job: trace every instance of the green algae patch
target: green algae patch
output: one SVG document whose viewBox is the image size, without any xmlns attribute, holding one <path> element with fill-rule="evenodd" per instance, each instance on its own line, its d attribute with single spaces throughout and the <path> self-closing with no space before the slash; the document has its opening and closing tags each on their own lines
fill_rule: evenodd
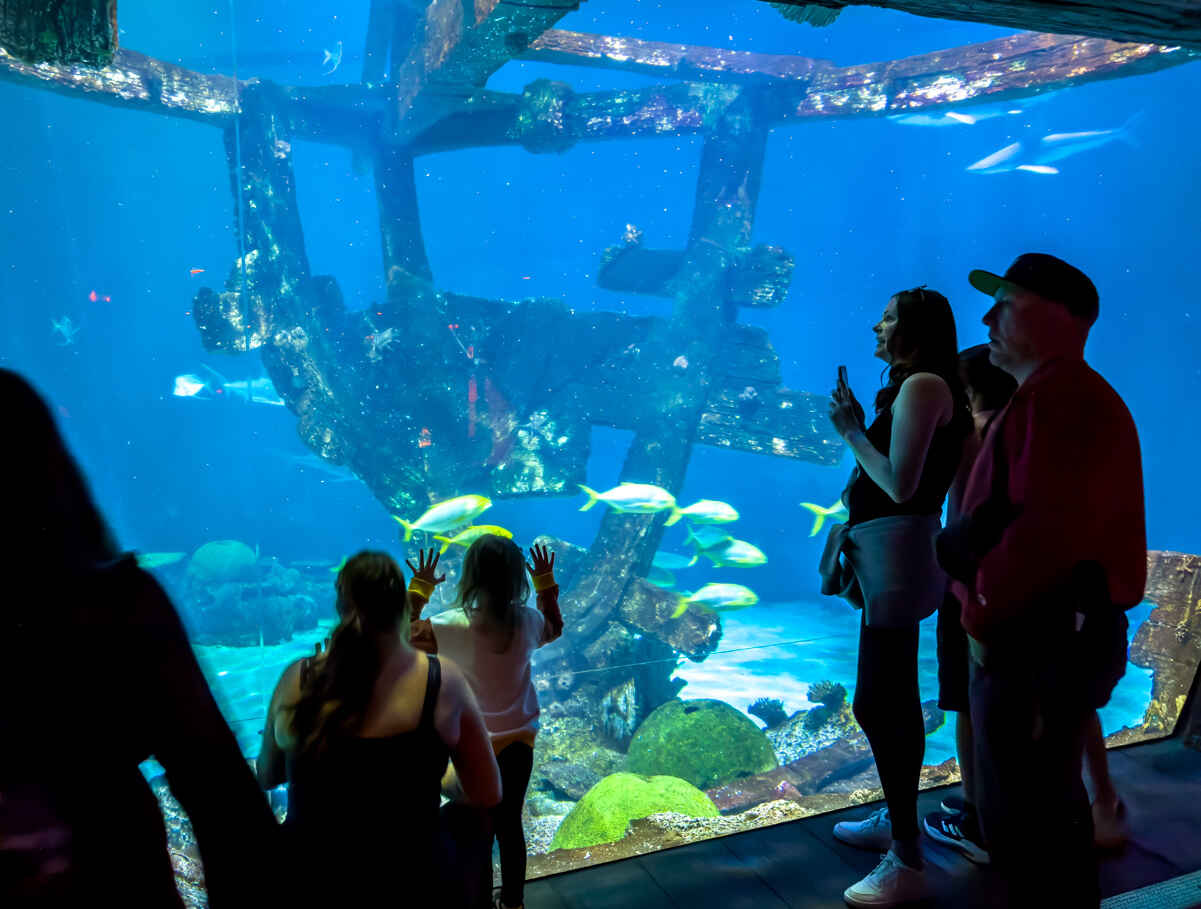
<svg viewBox="0 0 1201 909">
<path fill-rule="evenodd" d="M 701 789 L 709 789 L 739 778 L 775 769 L 778 764 L 771 742 L 753 720 L 725 702 L 712 699 L 681 700 L 675 699 L 664 704 L 651 713 L 634 734 L 629 746 L 625 769 L 633 773 L 678 777 Z"/>
<path fill-rule="evenodd" d="M 622 840 L 630 821 L 657 813 L 672 812 L 694 817 L 716 817 L 720 814 L 712 800 L 703 792 L 683 779 L 665 775 L 645 776 L 620 771 L 603 778 L 593 786 L 564 818 L 557 829 L 550 845 L 551 849 L 587 847 Z"/>
</svg>

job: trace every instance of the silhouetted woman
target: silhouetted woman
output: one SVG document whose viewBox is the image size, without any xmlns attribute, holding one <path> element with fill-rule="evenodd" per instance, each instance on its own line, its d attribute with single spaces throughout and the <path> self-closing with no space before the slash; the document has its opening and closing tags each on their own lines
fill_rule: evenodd
<svg viewBox="0 0 1201 909">
<path fill-rule="evenodd" d="M 173 606 L 155 580 L 118 549 L 44 403 L 24 378 L 0 369 L 0 410 L 4 424 L 0 471 L 5 512 L 0 547 L 4 581 L 0 677 L 0 906 L 66 906 L 181 907 L 158 803 L 137 765 L 152 756 L 163 765 L 171 791 L 191 818 L 213 907 L 263 904 L 257 869 L 271 860 L 277 826 L 248 765 L 217 708 Z"/>
<path fill-rule="evenodd" d="M 289 782 L 289 804 L 284 836 L 294 885 L 291 902 L 325 906 L 434 905 L 440 884 L 438 821 L 441 781 L 449 759 L 453 759 L 463 791 L 471 802 L 488 808 L 501 800 L 500 777 L 482 716 L 463 675 L 453 663 L 414 649 L 410 642 L 410 606 L 401 572 L 390 555 L 364 550 L 348 560 L 336 580 L 338 623 L 325 653 L 293 663 L 284 672 L 273 695 L 258 765 L 259 781 L 266 788 Z M 432 549 L 413 573 L 428 591 L 445 577 L 435 577 L 437 559 Z"/>
<path fill-rule="evenodd" d="M 941 604 L 947 580 L 936 564 L 933 544 L 944 499 L 958 468 L 963 444 L 973 424 L 959 374 L 955 322 L 947 299 L 935 291 L 919 288 L 894 294 L 875 328 L 875 355 L 889 364 L 887 384 L 876 394 L 874 422 L 865 430 L 862 410 L 841 373 L 831 401 L 831 419 L 855 455 L 857 465 L 844 495 L 849 514 L 846 555 L 854 569 L 863 601 L 854 714 L 871 745 L 887 805 L 862 821 L 836 824 L 834 836 L 853 845 L 888 851 L 878 868 L 843 894 L 851 905 L 889 906 L 926 895 L 916 805 L 925 734 L 917 677 L 918 624 Z"/>
</svg>

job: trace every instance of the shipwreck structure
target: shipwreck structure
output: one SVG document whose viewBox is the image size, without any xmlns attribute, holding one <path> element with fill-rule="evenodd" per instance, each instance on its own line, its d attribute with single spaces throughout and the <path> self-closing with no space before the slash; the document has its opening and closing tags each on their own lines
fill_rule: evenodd
<svg viewBox="0 0 1201 909">
<path fill-rule="evenodd" d="M 433 0 L 421 10 L 392 0 L 372 0 L 362 73 L 357 83 L 313 88 L 202 75 L 116 46 L 116 0 L 82 0 L 52 5 L 0 1 L 0 79 L 211 125 L 224 131 L 240 251 L 222 288 L 204 288 L 192 303 L 196 324 L 207 350 L 258 354 L 298 424 L 299 437 L 322 459 L 352 468 L 389 512 L 410 514 L 446 497 L 469 492 L 516 498 L 573 493 L 583 477 L 592 425 L 633 430 L 622 478 L 678 490 L 695 444 L 835 464 L 841 449 L 826 422 L 824 398 L 782 387 L 777 354 L 765 332 L 738 322 L 740 309 L 784 304 L 795 259 L 779 246 L 750 244 L 769 131 L 817 119 L 879 116 L 1032 94 L 1177 66 L 1201 54 L 1199 3 L 1159 3 L 1161 21 L 1088 4 L 1019 2 L 898 2 L 889 5 L 964 18 L 1031 24 L 1096 36 L 1028 34 L 898 60 L 842 67 L 820 60 L 643 41 L 555 29 L 574 5 L 548 0 Z M 683 249 L 647 249 L 633 225 L 602 256 L 597 281 L 608 288 L 664 298 L 663 315 L 638 319 L 613 313 L 576 313 L 557 299 L 509 301 L 468 297 L 440 290 L 425 251 L 414 181 L 415 157 L 474 146 L 518 145 L 533 154 L 559 153 L 578 143 L 671 135 L 704 137 L 689 240 Z M 721 638 L 718 618 L 696 610 L 669 622 L 678 599 L 643 581 L 663 531 L 663 516 L 608 513 L 578 570 L 571 571 L 568 622 L 572 650 L 548 655 L 560 671 L 675 653 L 702 660 Z M 336 277 L 311 273 L 297 203 L 291 144 L 299 140 L 348 146 L 374 172 L 387 300 L 365 313 L 345 309 Z M 663 83 L 639 90 L 578 93 L 563 81 L 537 80 L 516 95 L 486 89 L 488 78 L 513 58 L 659 74 Z M 792 18 L 827 22 L 844 2 L 774 5 Z"/>
</svg>

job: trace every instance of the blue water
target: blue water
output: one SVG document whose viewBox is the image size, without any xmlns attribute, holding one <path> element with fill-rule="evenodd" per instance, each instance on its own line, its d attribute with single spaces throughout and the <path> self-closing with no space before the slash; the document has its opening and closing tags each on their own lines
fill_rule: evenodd
<svg viewBox="0 0 1201 909">
<path fill-rule="evenodd" d="M 790 296 L 777 310 L 739 312 L 739 320 L 768 330 L 787 386 L 825 395 L 843 363 L 859 398 L 869 400 L 881 381 L 870 331 L 892 292 L 924 283 L 947 294 L 956 312 L 961 348 L 981 341 L 987 300 L 966 282 L 971 267 L 1001 271 L 1024 250 L 1054 252 L 1086 270 L 1101 291 L 1101 316 L 1087 347 L 1088 360 L 1120 391 L 1137 421 L 1143 451 L 1149 548 L 1201 552 L 1201 488 L 1181 466 L 1181 453 L 1201 450 L 1201 422 L 1181 418 L 1181 404 L 1201 400 L 1196 226 L 1184 214 L 1201 210 L 1199 179 L 1201 65 L 1069 88 L 1018 116 L 942 128 L 912 127 L 870 118 L 782 125 L 771 133 L 752 242 L 781 245 L 797 258 Z M 199 123 L 111 107 L 0 82 L 0 110 L 11 141 L 0 156 L 0 364 L 28 374 L 51 398 L 59 421 L 122 545 L 142 550 L 192 552 L 210 539 L 239 539 L 282 561 L 338 558 L 363 546 L 405 555 L 390 514 L 358 481 L 341 482 L 304 462 L 294 415 L 283 408 L 174 397 L 173 377 L 211 367 L 233 381 L 263 375 L 258 356 L 206 354 L 190 312 L 198 288 L 220 286 L 237 252 L 234 203 L 220 130 Z M 652 248 L 682 248 L 688 238 L 702 139 L 689 136 L 582 144 L 558 155 L 532 155 L 519 148 L 482 148 L 419 158 L 416 177 L 424 238 L 438 289 L 493 298 L 559 298 L 576 310 L 667 315 L 670 301 L 600 290 L 595 281 L 600 254 L 633 222 Z M 742 709 L 757 697 L 780 697 L 789 711 L 805 708 L 809 683 L 830 678 L 854 689 L 857 616 L 840 602 L 818 598 L 815 568 L 821 545 L 800 502 L 831 503 L 843 488 L 852 459 L 830 467 L 698 446 L 677 499 L 722 498 L 742 513 L 736 533 L 768 554 L 763 568 L 681 572 L 680 584 L 694 590 L 708 579 L 744 583 L 758 592 L 760 605 L 727 616 L 721 651 L 700 664 L 683 663 L 684 697 L 718 697 Z M 368 4 L 228 2 L 204 7 L 121 0 L 122 46 L 203 71 L 318 86 L 357 80 Z M 766 3 L 744 0 L 682 4 L 593 0 L 559 22 L 560 28 L 865 64 L 992 39 L 1009 30 L 856 8 L 827 30 L 787 23 Z M 296 141 L 292 147 L 298 200 L 312 272 L 335 276 L 352 311 L 385 298 L 373 178 L 356 172 L 347 149 Z M 267 699 L 281 669 L 326 634 L 322 628 L 275 647 L 197 649 L 246 754 L 255 754 Z M 966 166 L 1012 142 L 1048 133 L 1117 128 L 1141 112 L 1135 134 L 1060 162 L 1059 175 L 966 173 Z M 510 528 L 523 545 L 544 532 L 587 547 L 604 510 L 579 511 L 582 495 L 554 499 L 498 500 L 486 520 Z M 650 85 L 648 76 L 513 61 L 488 80 L 490 90 L 516 92 L 538 77 L 567 81 L 579 92 Z M 592 431 L 586 482 L 598 490 L 617 483 L 632 433 L 597 426 Z M 1149 672 L 1131 667 L 1102 718 L 1107 730 L 1138 723 L 1149 698 Z M 920 664 L 923 697 L 935 697 L 934 620 L 923 625 Z M 927 764 L 955 753 L 949 723 L 928 737 Z M 321 53 L 344 44 L 342 69 L 323 76 Z M 65 316 L 80 328 L 67 345 L 50 327 Z M 680 551 L 683 529 L 677 526 L 662 547 Z"/>
</svg>

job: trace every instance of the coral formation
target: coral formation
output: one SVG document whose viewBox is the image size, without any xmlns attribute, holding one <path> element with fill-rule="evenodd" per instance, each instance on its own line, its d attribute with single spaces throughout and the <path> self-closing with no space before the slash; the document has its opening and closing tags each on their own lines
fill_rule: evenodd
<svg viewBox="0 0 1201 909">
<path fill-rule="evenodd" d="M 219 540 L 205 543 L 194 552 L 188 562 L 187 572 L 190 582 L 202 584 L 211 584 L 246 580 L 250 578 L 258 558 L 257 553 L 244 543 L 234 540 Z"/>
<path fill-rule="evenodd" d="M 816 731 L 829 722 L 839 717 L 846 709 L 846 689 L 840 684 L 825 679 L 811 685 L 807 694 L 809 701 L 821 704 L 806 713 L 805 728 L 810 731 Z"/>
<path fill-rule="evenodd" d="M 560 824 L 551 843 L 551 849 L 575 848 L 616 841 L 622 838 L 630 821 L 663 812 L 673 812 L 691 817 L 718 817 L 717 808 L 705 793 L 684 780 L 665 775 L 645 776 L 632 773 L 616 773 L 604 778 L 591 788 Z"/>
<path fill-rule="evenodd" d="M 751 719 L 725 702 L 709 699 L 687 700 L 673 699 L 656 709 L 638 729 L 630 743 L 626 764 L 626 770 L 647 775 L 664 774 L 681 778 L 702 789 L 717 786 L 735 779 L 774 769 L 778 765 L 770 741 Z"/>
<path fill-rule="evenodd" d="M 749 705 L 747 712 L 763 721 L 768 729 L 778 727 L 788 719 L 788 715 L 784 709 L 782 701 L 776 698 L 759 698 Z"/>
<path fill-rule="evenodd" d="M 262 644 L 276 644 L 290 639 L 296 632 L 315 628 L 321 614 L 332 615 L 332 583 L 327 573 L 304 574 L 294 568 L 286 568 L 273 558 L 258 559 L 248 547 L 235 541 L 205 544 L 189 561 L 187 573 L 177 592 L 169 586 L 194 643 L 202 645 L 256 646 Z"/>
</svg>

